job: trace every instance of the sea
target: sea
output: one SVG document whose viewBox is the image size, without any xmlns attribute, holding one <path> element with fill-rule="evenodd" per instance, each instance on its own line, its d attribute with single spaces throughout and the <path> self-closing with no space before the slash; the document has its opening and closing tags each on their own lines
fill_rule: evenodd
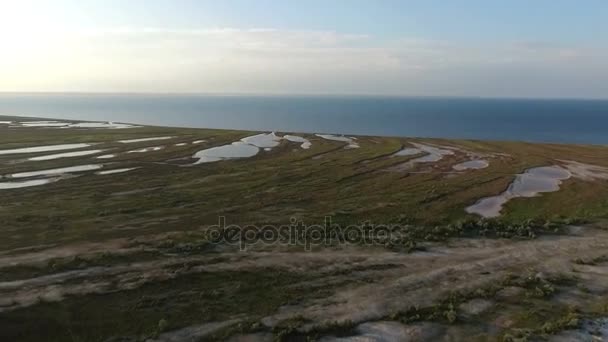
<svg viewBox="0 0 608 342">
<path fill-rule="evenodd" d="M 131 94 L 42 94 L 2 93 L 0 97 L 0 115 L 21 116 L 96 121 L 110 121 L 165 126 L 234 129 L 266 131 L 412 137 L 456 138 L 488 140 L 594 144 L 608 144 L 608 100 L 458 98 L 420 97 L 328 96 L 267 96 Z"/>
</svg>

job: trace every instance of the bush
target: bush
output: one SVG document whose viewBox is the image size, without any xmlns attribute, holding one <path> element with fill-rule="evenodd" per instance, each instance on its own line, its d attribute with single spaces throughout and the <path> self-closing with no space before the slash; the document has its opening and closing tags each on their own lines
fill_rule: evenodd
<svg viewBox="0 0 608 342">
<path fill-rule="evenodd" d="M 164 319 L 159 320 L 158 325 L 158 330 L 159 332 L 163 332 L 167 330 L 169 326 L 169 324 L 168 320 Z"/>
</svg>

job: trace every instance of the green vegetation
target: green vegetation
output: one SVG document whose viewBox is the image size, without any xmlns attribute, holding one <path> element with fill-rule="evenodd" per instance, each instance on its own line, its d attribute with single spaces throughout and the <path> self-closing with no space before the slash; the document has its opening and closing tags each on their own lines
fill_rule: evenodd
<svg viewBox="0 0 608 342">
<path fill-rule="evenodd" d="M 569 159 L 607 166 L 608 149 L 602 147 L 461 141 L 424 140 L 431 143 L 459 146 L 483 153 L 506 153 L 510 156 L 491 158 L 489 168 L 447 176 L 453 164 L 467 159 L 465 155 L 457 154 L 432 165 L 432 173 L 389 172 L 385 169 L 414 157 L 385 157 L 413 139 L 360 137 L 360 149 L 342 149 L 340 143 L 306 135 L 313 143 L 311 150 L 303 150 L 296 144 L 283 141 L 280 146 L 249 159 L 205 164 L 194 167 L 179 167 L 190 162 L 188 158 L 201 149 L 229 143 L 251 134 L 251 132 L 151 127 L 122 130 L 66 130 L 31 128 L 1 128 L 0 145 L 4 148 L 80 142 L 96 142 L 95 148 L 118 154 L 117 158 L 106 161 L 108 168 L 141 166 L 137 171 L 107 176 L 84 173 L 77 177 L 39 187 L 0 191 L 0 217 L 3 223 L 0 246 L 5 249 L 88 240 L 92 241 L 160 232 L 192 230 L 217 223 L 218 215 L 226 216 L 227 224 L 287 224 L 292 216 L 308 224 L 322 223 L 326 216 L 331 216 L 336 224 L 353 224 L 370 221 L 376 224 L 397 223 L 428 227 L 445 226 L 475 217 L 464 212 L 464 208 L 482 197 L 497 194 L 505 189 L 515 174 L 533 166 L 556 163 L 554 158 Z M 567 181 L 562 190 L 533 198 L 516 199 L 507 204 L 501 222 L 518 225 L 530 219 L 552 221 L 562 218 L 596 220 L 608 217 L 608 184 L 573 180 Z M 14 162 L 33 155 L 0 155 L 0 174 L 95 163 L 100 161 L 88 156 L 35 162 Z M 152 136 L 175 136 L 173 140 L 120 145 L 116 140 Z M 119 152 L 154 145 L 165 145 L 165 149 L 157 152 L 124 154 Z M 189 142 L 201 139 L 207 142 L 198 145 L 174 146 L 177 142 Z M 429 170 L 429 165 L 421 165 L 413 171 Z M 509 231 L 506 235 L 521 234 Z"/>
<path fill-rule="evenodd" d="M 56 273 L 86 269 L 92 267 L 110 267 L 114 265 L 125 264 L 136 261 L 143 261 L 158 260 L 163 255 L 153 252 L 142 251 L 128 254 L 113 254 L 105 252 L 87 256 L 77 256 L 62 258 L 52 258 L 44 262 L 37 265 L 15 266 L 4 267 L 0 275 L 0 281 L 8 281 L 33 278 Z"/>
<path fill-rule="evenodd" d="M 304 276 L 273 269 L 266 269 L 253 272 L 239 271 L 241 272 L 199 273 L 185 276 L 175 279 L 145 285 L 137 289 L 83 297 L 72 297 L 59 302 L 43 302 L 31 308 L 14 311 L 8 314 L 0 315 L 0 338 L 5 341 L 39 341 L 40 336 L 45 336 L 45 341 L 104 341 L 111 337 L 119 336 L 141 340 L 156 336 L 159 332 L 176 329 L 201 322 L 211 322 L 225 320 L 239 313 L 258 318 L 273 312 L 280 306 L 306 297 L 313 289 L 286 286 L 305 280 Z M 28 328 L 32 321 L 38 322 L 36 330 Z"/>
<path fill-rule="evenodd" d="M 522 298 L 516 300 L 524 300 L 527 298 L 542 298 L 549 297 L 555 294 L 556 290 L 555 286 L 571 285 L 577 281 L 569 277 L 554 277 L 544 278 L 540 277 L 532 271 L 528 271 L 529 273 L 523 276 L 517 276 L 513 274 L 509 274 L 499 281 L 491 284 L 485 287 L 466 292 L 453 292 L 433 306 L 421 308 L 417 307 L 413 307 L 406 311 L 395 314 L 390 318 L 406 323 L 429 320 L 432 321 L 442 321 L 446 323 L 452 324 L 456 322 L 458 318 L 456 308 L 460 305 L 472 299 L 480 298 L 487 299 L 495 299 L 498 292 L 507 287 L 515 287 L 524 289 Z"/>
<path fill-rule="evenodd" d="M 475 334 L 482 340 L 522 341 L 542 338 L 560 331 L 578 327 L 583 319 L 607 314 L 608 305 L 594 275 L 575 276 L 591 266 L 603 267 L 608 258 L 585 248 L 596 240 L 587 236 L 578 244 L 557 245 L 562 261 L 571 263 L 554 273 L 542 274 L 553 266 L 542 262 L 553 253 L 551 241 L 570 239 L 572 224 L 604 229 L 608 214 L 608 182 L 572 178 L 563 182 L 560 191 L 509 201 L 497 219 L 483 219 L 466 213 L 465 208 L 481 198 L 504 192 L 517 174 L 529 168 L 571 160 L 608 167 L 608 148 L 599 146 L 543 144 L 460 140 L 358 137 L 359 149 L 344 149 L 342 143 L 325 140 L 310 134 L 301 134 L 312 142 L 312 149 L 301 149 L 298 144 L 281 141 L 279 146 L 247 159 L 192 165 L 196 151 L 232 143 L 255 132 L 155 127 L 116 130 L 21 128 L 0 127 L 0 149 L 71 143 L 95 143 L 94 148 L 118 155 L 108 161 L 89 156 L 30 162 L 26 158 L 59 152 L 0 156 L 0 175 L 103 162 L 105 169 L 140 167 L 132 172 L 104 176 L 89 172 L 76 173 L 46 185 L 0 191 L 0 281 L 0 341 L 72 341 L 147 340 L 190 327 L 218 323 L 202 340 L 222 341 L 236 334 L 271 333 L 277 341 L 311 341 L 326 336 L 353 336 L 359 323 L 345 319 L 315 319 L 314 315 L 278 315 L 286 310 L 313 307 L 316 314 L 333 305 L 346 305 L 343 313 L 369 308 L 366 295 L 382 289 L 397 303 L 410 291 L 425 289 L 437 298 L 408 298 L 424 304 L 403 310 L 411 301 L 375 318 L 408 324 L 431 321 L 443 326 L 476 327 Z M 239 252 L 237 246 L 211 242 L 210 229 L 223 216 L 227 225 L 284 226 L 296 221 L 309 225 L 323 225 L 329 216 L 333 225 L 326 231 L 332 239 L 312 246 L 312 253 L 304 253 L 303 245 L 267 244 Z M 394 167 L 419 156 L 392 156 L 411 141 L 460 148 L 437 163 L 420 164 L 409 170 L 396 171 Z M 342 229 L 350 225 L 385 225 L 389 236 L 359 236 L 353 239 Z M 455 173 L 451 167 L 472 157 L 465 152 L 487 155 L 489 168 Z M 491 303 L 484 314 L 463 314 L 462 305 L 477 299 Z M 123 144 L 118 140 L 172 135 L 170 140 Z M 163 150 L 146 153 L 125 153 L 136 148 L 165 145 Z M 559 298 L 561 294 L 574 296 L 575 307 Z M 524 271 L 540 265 L 544 271 Z M 514 267 L 502 267 L 514 258 Z M 256 238 L 262 238 L 266 230 L 260 229 Z M 410 280 L 419 275 L 420 283 Z"/>
</svg>

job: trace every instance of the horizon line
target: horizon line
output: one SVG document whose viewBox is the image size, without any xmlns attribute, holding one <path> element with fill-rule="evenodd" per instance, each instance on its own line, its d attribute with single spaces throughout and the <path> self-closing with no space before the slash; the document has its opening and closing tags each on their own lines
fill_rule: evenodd
<svg viewBox="0 0 608 342">
<path fill-rule="evenodd" d="M 228 93 L 212 92 L 159 92 L 137 91 L 122 92 L 108 91 L 0 91 L 0 96 L 7 95 L 107 95 L 116 95 L 120 96 L 139 95 L 202 96 L 233 97 L 338 97 L 364 97 L 387 98 L 407 98 L 450 99 L 465 99 L 528 100 L 570 100 L 593 101 L 608 101 L 608 97 L 543 97 L 521 96 L 484 96 L 462 95 L 417 95 L 395 94 L 352 93 L 266 93 L 244 92 Z"/>
</svg>

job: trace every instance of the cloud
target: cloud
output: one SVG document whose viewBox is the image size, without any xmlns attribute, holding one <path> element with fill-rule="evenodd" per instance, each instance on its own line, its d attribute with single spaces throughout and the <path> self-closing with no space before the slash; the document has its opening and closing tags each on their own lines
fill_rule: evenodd
<svg viewBox="0 0 608 342">
<path fill-rule="evenodd" d="M 533 95 L 591 94 L 608 97 L 608 91 L 601 81 L 608 82 L 608 55 L 605 47 L 591 47 L 543 42 L 448 42 L 411 37 L 389 40 L 364 34 L 347 34 L 333 31 L 285 30 L 270 28 L 205 28 L 120 27 L 75 31 L 40 30 L 37 35 L 29 32 L 28 46 L 24 47 L 14 38 L 0 58 L 0 90 L 139 91 L 289 93 L 358 93 L 428 95 L 515 96 L 525 89 Z M 589 87 L 580 82 L 588 77 Z"/>
</svg>

